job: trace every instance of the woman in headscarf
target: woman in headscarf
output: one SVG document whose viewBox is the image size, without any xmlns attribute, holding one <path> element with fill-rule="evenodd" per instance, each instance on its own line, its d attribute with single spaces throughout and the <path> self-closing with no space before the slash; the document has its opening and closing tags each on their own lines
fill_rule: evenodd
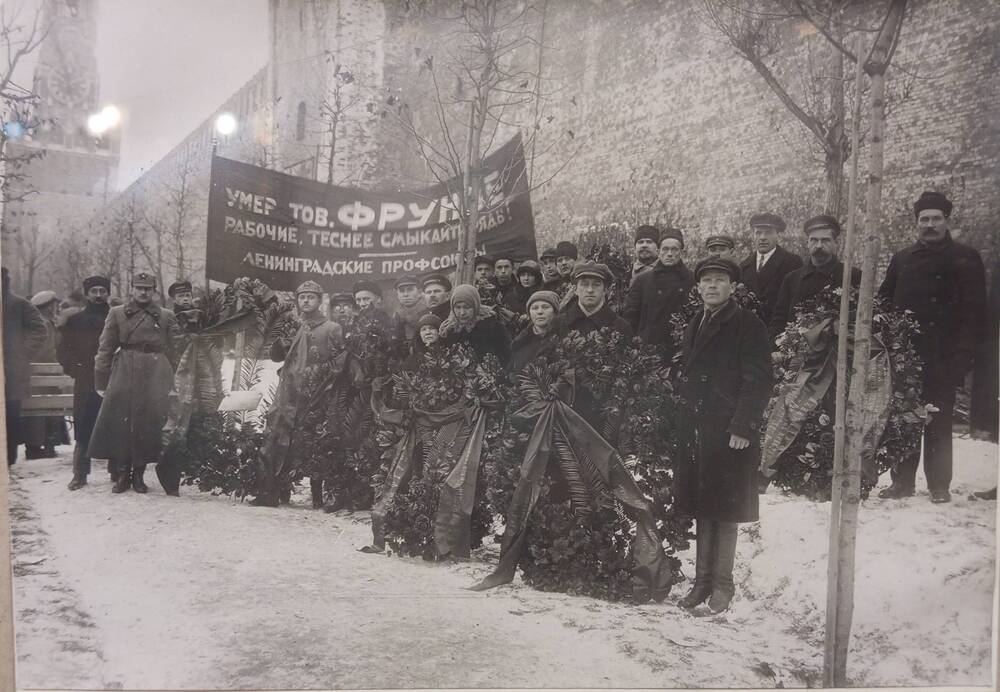
<svg viewBox="0 0 1000 692">
<path fill-rule="evenodd" d="M 461 284 L 452 290 L 451 301 L 451 313 L 440 326 L 441 343 L 446 347 L 458 343 L 467 344 L 481 359 L 490 353 L 495 354 L 503 366 L 507 363 L 510 353 L 510 345 L 507 332 L 491 307 L 482 306 L 478 290 L 470 284 Z"/>
<path fill-rule="evenodd" d="M 555 292 L 541 290 L 533 293 L 526 301 L 526 310 L 531 323 L 519 333 L 512 343 L 510 360 L 508 364 L 508 371 L 515 375 L 536 358 L 549 352 L 556 344 L 560 335 L 555 323 L 559 310 L 559 297 Z"/>
<path fill-rule="evenodd" d="M 536 291 L 542 291 L 543 276 L 539 266 L 535 261 L 527 260 L 516 269 L 516 287 L 506 295 L 503 305 L 512 312 L 518 315 L 526 315 L 528 307 L 528 301 Z"/>
</svg>

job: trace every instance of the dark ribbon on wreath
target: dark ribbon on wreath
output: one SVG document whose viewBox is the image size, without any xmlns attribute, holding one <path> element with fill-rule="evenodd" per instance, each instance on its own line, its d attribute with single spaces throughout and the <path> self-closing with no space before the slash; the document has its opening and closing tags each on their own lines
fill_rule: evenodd
<svg viewBox="0 0 1000 692">
<path fill-rule="evenodd" d="M 483 590 L 512 581 L 524 548 L 529 521 L 542 491 L 544 477 L 550 460 L 554 460 L 570 485 L 572 494 L 579 494 L 587 486 L 596 497 L 618 502 L 625 515 L 636 524 L 636 537 L 634 545 L 633 590 L 639 599 L 645 594 L 661 598 L 669 591 L 673 576 L 664 554 L 650 502 L 645 498 L 614 447 L 592 427 L 572 407 L 576 390 L 575 370 L 569 369 L 560 374 L 551 387 L 523 388 L 532 392 L 529 403 L 512 415 L 513 421 L 535 422 L 521 467 L 520 479 L 507 512 L 499 564 L 493 573 L 470 589 Z M 574 511 L 587 503 L 573 498 Z"/>
<path fill-rule="evenodd" d="M 471 519 L 488 412 L 500 406 L 500 402 L 481 401 L 470 404 L 456 403 L 440 411 L 427 411 L 415 408 L 407 410 L 388 408 L 382 396 L 383 388 L 379 382 L 372 390 L 372 410 L 383 425 L 404 429 L 404 434 L 393 450 L 391 463 L 378 499 L 372 511 L 373 547 L 379 551 L 384 549 L 386 516 L 395 497 L 411 478 L 417 465 L 418 445 L 422 438 L 426 441 L 428 430 L 433 436 L 435 445 L 441 450 L 462 446 L 457 460 L 448 472 L 441 491 L 434 526 L 434 540 L 437 554 L 468 557 L 471 549 Z M 438 461 L 448 458 L 444 454 Z"/>
<path fill-rule="evenodd" d="M 822 402 L 831 386 L 835 386 L 837 355 L 837 321 L 833 318 L 825 318 L 802 334 L 809 349 L 802 357 L 800 367 L 793 381 L 781 385 L 767 422 L 762 449 L 761 470 L 766 477 L 774 476 L 780 457 L 793 443 L 806 420 Z M 888 349 L 874 332 L 871 337 L 869 370 L 862 414 L 862 478 L 873 487 L 877 480 L 876 455 L 879 443 L 888 421 L 892 396 L 891 370 Z"/>
</svg>

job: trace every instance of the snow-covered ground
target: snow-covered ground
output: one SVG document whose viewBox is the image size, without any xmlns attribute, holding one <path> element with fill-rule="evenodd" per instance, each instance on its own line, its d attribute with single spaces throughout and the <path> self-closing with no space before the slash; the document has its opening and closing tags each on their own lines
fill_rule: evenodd
<svg viewBox="0 0 1000 692">
<path fill-rule="evenodd" d="M 742 526 L 737 567 L 738 594 L 730 613 L 719 617 L 696 617 L 675 607 L 686 586 L 678 585 L 667 603 L 634 607 L 535 591 L 518 582 L 483 594 L 463 590 L 490 571 L 495 547 L 468 562 L 435 564 L 356 552 L 370 537 L 367 515 L 346 513 L 329 515 L 307 509 L 305 492 L 289 508 L 256 508 L 182 488 L 182 498 L 166 498 L 149 472 L 150 494 L 112 496 L 106 474 L 94 472 L 89 488 L 71 493 L 64 488 L 71 475 L 68 447 L 58 459 L 17 463 L 12 469 L 11 505 L 19 688 L 185 688 L 490 687 L 754 687 L 817 685 L 821 676 L 829 506 L 769 492 L 762 500 L 760 524 Z M 869 500 L 862 506 L 854 625 L 848 674 L 856 685 L 990 685 L 996 503 L 969 499 L 970 491 L 992 487 L 997 480 L 997 446 L 958 438 L 953 503 L 933 506 L 925 492 L 904 501 Z M 693 573 L 693 553 L 684 555 L 686 573 Z"/>
</svg>

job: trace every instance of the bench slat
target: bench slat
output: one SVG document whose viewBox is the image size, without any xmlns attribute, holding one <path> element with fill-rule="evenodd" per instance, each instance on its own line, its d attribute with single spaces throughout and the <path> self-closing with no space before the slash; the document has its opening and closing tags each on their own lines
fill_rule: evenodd
<svg viewBox="0 0 1000 692">
<path fill-rule="evenodd" d="M 21 405 L 21 411 L 32 411 L 41 409 L 46 410 L 73 410 L 73 394 L 52 394 L 50 395 L 34 395 L 27 399 L 22 400 Z"/>
<path fill-rule="evenodd" d="M 60 389 L 72 389 L 73 385 L 73 378 L 63 375 L 37 375 L 33 374 L 30 379 L 30 385 L 32 388 L 37 387 L 54 387 Z"/>
<path fill-rule="evenodd" d="M 59 363 L 31 363 L 32 375 L 63 375 L 64 373 L 62 367 Z"/>
</svg>

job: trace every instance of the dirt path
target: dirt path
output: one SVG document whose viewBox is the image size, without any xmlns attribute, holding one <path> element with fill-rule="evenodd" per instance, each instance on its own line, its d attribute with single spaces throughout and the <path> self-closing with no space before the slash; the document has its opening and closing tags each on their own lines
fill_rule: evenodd
<svg viewBox="0 0 1000 692">
<path fill-rule="evenodd" d="M 816 606 L 824 599 L 826 507 L 784 497 L 764 497 L 761 526 L 745 526 L 740 538 L 739 597 L 726 617 L 692 617 L 671 603 L 633 607 L 531 590 L 518 582 L 481 595 L 464 589 L 490 570 L 489 559 L 439 565 L 356 552 L 371 537 L 366 515 L 328 515 L 306 509 L 300 496 L 293 507 L 256 508 L 184 489 L 182 498 L 167 498 L 151 478 L 149 495 L 112 495 L 106 475 L 94 473 L 90 488 L 68 493 L 68 458 L 15 465 L 13 472 L 12 517 L 15 537 L 18 682 L 22 687 L 227 688 L 452 687 L 651 687 L 798 686 L 815 681 L 822 664 L 822 625 Z M 968 631 L 968 640 L 942 634 L 940 643 L 909 619 L 911 609 L 858 617 L 859 650 L 853 661 L 861 680 L 934 683 L 989 684 L 988 636 L 979 644 L 992 582 L 992 510 L 982 503 L 957 506 L 945 526 L 914 504 L 920 530 L 934 526 L 934 554 L 946 572 L 913 583 L 914 596 L 932 592 L 947 575 L 963 601 L 940 614 Z M 939 670 L 914 671 L 910 665 L 931 642 L 945 655 Z M 976 551 L 949 557 L 958 530 L 967 532 Z M 892 632 L 908 625 L 915 651 L 902 651 Z M 876 506 L 869 521 L 900 515 Z M 890 612 L 896 600 L 875 596 L 875 602 Z M 669 600 L 674 601 L 685 591 L 681 584 Z"/>
</svg>

